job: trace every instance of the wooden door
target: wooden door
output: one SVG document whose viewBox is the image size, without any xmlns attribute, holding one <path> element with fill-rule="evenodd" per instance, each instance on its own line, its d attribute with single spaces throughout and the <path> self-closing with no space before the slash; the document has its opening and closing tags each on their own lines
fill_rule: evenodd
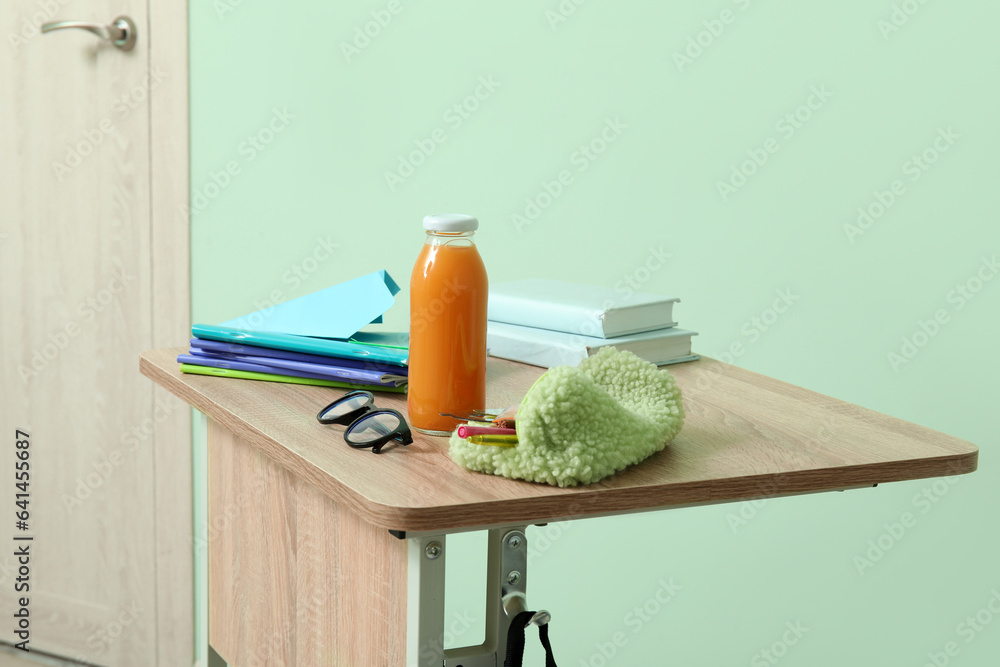
<svg viewBox="0 0 1000 667">
<path fill-rule="evenodd" d="M 181 212 L 187 195 L 187 121 L 186 2 L 137 0 L 70 2 L 63 0 L 7 0 L 0 15 L 0 344 L 2 358 L 0 406 L 0 548 L 0 614 L 6 620 L 0 642 L 22 642 L 10 627 L 21 596 L 29 599 L 29 650 L 106 666 L 189 665 L 193 663 L 190 412 L 138 374 L 139 351 L 184 340 L 188 326 L 188 222 Z M 75 20 L 107 24 L 124 13 L 138 24 L 138 45 L 128 53 L 77 29 L 40 34 L 39 26 L 46 21 Z M 30 434 L 27 531 L 17 529 L 14 480 L 17 429 Z M 19 565 L 14 550 L 26 544 L 30 550 L 29 590 L 14 594 Z"/>
</svg>

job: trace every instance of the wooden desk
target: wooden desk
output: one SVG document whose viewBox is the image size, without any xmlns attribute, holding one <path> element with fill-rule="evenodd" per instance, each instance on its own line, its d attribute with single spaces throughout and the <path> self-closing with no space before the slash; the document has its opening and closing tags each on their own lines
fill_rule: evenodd
<svg viewBox="0 0 1000 667">
<path fill-rule="evenodd" d="M 670 367 L 683 391 L 687 419 L 683 430 L 667 448 L 643 463 L 594 485 L 565 489 L 473 473 L 456 466 L 448 457 L 446 440 L 415 433 L 410 447 L 387 447 L 380 456 L 344 445 L 340 428 L 321 425 L 314 418 L 319 409 L 342 392 L 327 388 L 182 375 L 175 360 L 182 348 L 147 351 L 140 358 L 140 371 L 206 415 L 209 419 L 210 643 L 232 665 L 419 665 L 479 667 L 489 646 L 444 653 L 439 649 L 443 623 L 443 580 L 446 533 L 491 528 L 486 642 L 496 648 L 505 615 L 497 610 L 503 590 L 504 539 L 528 525 L 559 520 L 869 486 L 888 482 L 967 473 L 977 469 L 978 448 L 965 441 L 710 359 Z M 488 368 L 488 405 L 501 406 L 518 402 L 543 369 L 490 358 Z M 376 404 L 405 412 L 405 395 L 379 394 Z"/>
</svg>

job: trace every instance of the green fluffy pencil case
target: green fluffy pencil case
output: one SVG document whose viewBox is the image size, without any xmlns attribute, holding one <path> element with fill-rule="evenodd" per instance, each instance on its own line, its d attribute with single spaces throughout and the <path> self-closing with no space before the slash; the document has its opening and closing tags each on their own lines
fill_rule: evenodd
<svg viewBox="0 0 1000 667">
<path fill-rule="evenodd" d="M 518 443 L 514 448 L 472 444 L 453 432 L 448 453 L 456 463 L 470 470 L 565 487 L 595 482 L 642 461 L 665 446 L 682 428 L 684 417 L 680 391 L 671 374 L 629 352 L 606 347 L 576 367 L 562 366 L 551 368 L 538 379 L 525 396 L 517 412 L 516 425 Z"/>
</svg>

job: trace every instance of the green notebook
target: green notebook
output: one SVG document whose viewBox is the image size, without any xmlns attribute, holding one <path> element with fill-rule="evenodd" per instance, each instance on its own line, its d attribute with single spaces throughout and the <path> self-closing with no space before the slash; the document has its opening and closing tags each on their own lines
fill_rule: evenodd
<svg viewBox="0 0 1000 667">
<path fill-rule="evenodd" d="M 201 366 L 190 364 L 180 364 L 181 373 L 186 373 L 255 380 L 342 388 L 375 391 L 403 393 L 407 390 L 405 386 L 396 387 L 362 384 L 357 384 L 328 380 L 296 377 L 277 374 L 254 372 Z"/>
</svg>

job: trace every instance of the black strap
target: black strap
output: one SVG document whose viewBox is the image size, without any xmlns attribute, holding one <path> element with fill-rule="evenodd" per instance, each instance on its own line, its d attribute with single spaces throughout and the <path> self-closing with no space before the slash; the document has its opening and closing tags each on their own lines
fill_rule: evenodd
<svg viewBox="0 0 1000 667">
<path fill-rule="evenodd" d="M 530 611 L 518 613 L 512 620 L 508 631 L 506 657 L 502 667 L 522 667 L 525 642 L 525 630 L 530 620 L 536 612 Z M 539 634 L 540 640 L 546 652 L 546 667 L 557 667 L 553 654 L 548 635 L 548 624 L 539 625 Z"/>
</svg>

